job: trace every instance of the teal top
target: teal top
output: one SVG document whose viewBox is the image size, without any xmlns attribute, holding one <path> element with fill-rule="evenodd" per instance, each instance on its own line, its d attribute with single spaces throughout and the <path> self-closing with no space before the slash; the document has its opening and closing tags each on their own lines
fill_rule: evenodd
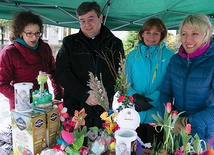
<svg viewBox="0 0 214 155">
<path fill-rule="evenodd" d="M 38 41 L 34 47 L 32 47 L 28 45 L 27 44 L 22 38 L 18 38 L 14 41 L 18 42 L 26 47 L 30 49 L 35 50 L 38 48 L 39 43 Z"/>
</svg>

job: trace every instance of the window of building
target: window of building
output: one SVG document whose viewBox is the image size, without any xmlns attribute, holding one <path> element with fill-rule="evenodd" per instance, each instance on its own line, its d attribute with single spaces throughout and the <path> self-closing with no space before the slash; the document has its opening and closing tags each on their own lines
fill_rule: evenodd
<svg viewBox="0 0 214 155">
<path fill-rule="evenodd" d="M 44 40 L 48 40 L 48 25 L 44 24 L 43 27 L 43 33 L 42 37 Z"/>
<path fill-rule="evenodd" d="M 62 27 L 58 27 L 58 40 L 61 41 L 62 41 L 62 40 L 64 37 L 64 32 L 65 30 L 64 29 L 66 28 Z"/>
<path fill-rule="evenodd" d="M 4 32 L 2 32 L 2 29 L 0 29 L 0 35 L 1 33 L 0 38 L 2 41 L 2 33 L 5 33 L 4 34 L 4 40 L 9 40 L 9 26 L 5 27 L 4 28 Z"/>
</svg>

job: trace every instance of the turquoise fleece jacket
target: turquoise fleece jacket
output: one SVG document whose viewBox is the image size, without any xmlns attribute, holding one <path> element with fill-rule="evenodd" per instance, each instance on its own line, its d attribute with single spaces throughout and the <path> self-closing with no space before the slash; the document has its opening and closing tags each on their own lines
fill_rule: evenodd
<svg viewBox="0 0 214 155">
<path fill-rule="evenodd" d="M 174 52 L 166 48 L 166 43 L 164 42 L 159 45 L 147 47 L 142 42 L 138 42 L 137 47 L 137 48 L 130 52 L 127 58 L 126 63 L 126 73 L 130 86 L 128 91 L 128 95 L 132 95 L 136 93 L 140 94 L 141 95 L 152 99 L 153 101 L 149 103 L 152 104 L 154 108 L 148 109 L 149 110 L 139 112 L 140 118 L 140 122 L 143 123 L 150 123 L 154 122 L 154 120 L 151 116 L 151 112 L 152 113 L 156 115 L 157 113 L 161 108 L 160 109 L 159 94 L 160 86 L 163 80 L 163 78 L 166 72 L 166 67 L 172 55 L 174 55 Z"/>
</svg>

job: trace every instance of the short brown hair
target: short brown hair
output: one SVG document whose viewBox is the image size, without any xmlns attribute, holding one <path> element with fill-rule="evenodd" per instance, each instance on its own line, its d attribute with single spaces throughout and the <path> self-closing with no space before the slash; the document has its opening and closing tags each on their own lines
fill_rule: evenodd
<svg viewBox="0 0 214 155">
<path fill-rule="evenodd" d="M 142 26 L 138 34 L 138 37 L 139 41 L 143 42 L 143 40 L 142 35 L 144 31 L 148 31 L 149 30 L 154 26 L 156 26 L 158 30 L 161 34 L 160 42 L 161 42 L 166 38 L 167 34 L 167 29 L 164 23 L 161 19 L 157 18 L 151 18 L 147 20 Z"/>
</svg>

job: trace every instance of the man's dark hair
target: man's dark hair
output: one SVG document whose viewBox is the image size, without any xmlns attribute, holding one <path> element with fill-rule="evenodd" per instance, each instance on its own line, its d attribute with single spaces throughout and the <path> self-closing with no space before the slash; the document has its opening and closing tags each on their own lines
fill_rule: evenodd
<svg viewBox="0 0 214 155">
<path fill-rule="evenodd" d="M 85 14 L 93 10 L 94 10 L 98 17 L 100 17 L 101 13 L 101 10 L 99 4 L 97 2 L 93 1 L 94 2 L 84 2 L 81 4 L 80 5 L 77 9 L 76 12 L 77 17 Z"/>
</svg>

